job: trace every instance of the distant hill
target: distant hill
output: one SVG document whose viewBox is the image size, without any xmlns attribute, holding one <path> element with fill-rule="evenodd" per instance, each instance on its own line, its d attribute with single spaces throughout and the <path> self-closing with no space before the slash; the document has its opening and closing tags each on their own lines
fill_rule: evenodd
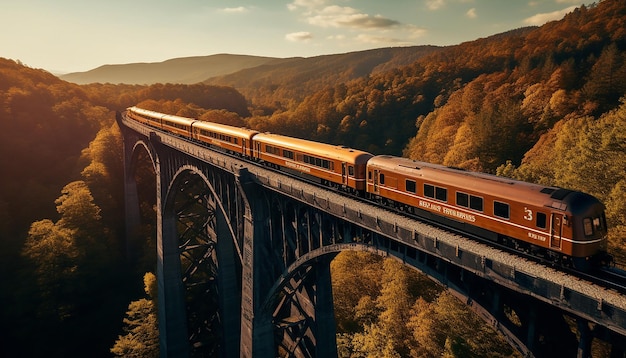
<svg viewBox="0 0 626 358">
<path fill-rule="evenodd" d="M 246 96 L 255 96 L 255 91 L 265 91 L 269 88 L 280 86 L 285 90 L 301 98 L 293 89 L 305 96 L 327 85 L 332 85 L 409 64 L 421 57 L 442 48 L 433 46 L 385 48 L 340 54 L 309 57 L 277 58 L 241 55 L 223 54 L 196 57 L 178 58 L 156 63 L 140 63 L 104 65 L 90 71 L 71 73 L 59 76 L 63 80 L 79 84 L 100 83 L 149 85 L 159 83 L 193 84 L 202 82 L 206 84 L 231 86 L 243 91 Z"/>
<path fill-rule="evenodd" d="M 217 54 L 216 55 L 178 58 L 156 63 L 139 63 L 108 65 L 104 65 L 89 71 L 72 73 L 59 76 L 63 80 L 79 84 L 100 83 L 125 84 L 142 84 L 169 83 L 192 84 L 200 82 L 212 77 L 226 75 L 240 70 L 265 64 L 273 64 L 282 63 L 286 59 L 245 55 Z"/>
<path fill-rule="evenodd" d="M 338 84 L 399 68 L 408 65 L 425 56 L 442 50 L 447 47 L 427 46 L 413 46 L 407 47 L 383 48 L 339 54 L 327 55 L 304 58 L 296 58 L 286 59 L 282 62 L 269 62 L 260 66 L 243 69 L 239 71 L 205 80 L 204 84 L 227 86 L 234 87 L 252 102 L 263 102 L 268 103 L 268 97 L 272 97 L 272 102 L 282 102 L 287 98 L 298 101 L 311 94 L 326 87 L 332 87 Z"/>
</svg>

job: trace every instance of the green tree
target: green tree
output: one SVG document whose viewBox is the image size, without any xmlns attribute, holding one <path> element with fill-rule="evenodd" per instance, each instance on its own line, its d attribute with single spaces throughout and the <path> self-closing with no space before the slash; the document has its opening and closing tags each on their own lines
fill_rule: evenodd
<svg viewBox="0 0 626 358">
<path fill-rule="evenodd" d="M 99 228 L 97 223 L 101 220 L 100 209 L 93 201 L 93 197 L 87 185 L 84 181 L 75 181 L 68 184 L 62 189 L 60 198 L 56 198 L 57 212 L 62 216 L 58 223 L 61 226 L 76 230 L 80 230 L 88 233 L 94 231 Z"/>
<path fill-rule="evenodd" d="M 125 335 L 120 335 L 111 350 L 115 356 L 124 357 L 129 357 L 146 358 L 159 356 L 159 337 L 156 306 L 156 278 L 154 274 L 147 272 L 144 276 L 144 289 L 149 298 L 144 298 L 130 303 L 124 319 L 124 329 Z"/>
<path fill-rule="evenodd" d="M 69 284 L 76 277 L 77 269 L 76 259 L 79 254 L 73 238 L 74 230 L 57 225 L 50 220 L 46 219 L 32 223 L 22 253 L 35 267 L 34 272 L 38 288 L 39 300 L 39 316 L 52 317 L 56 320 L 61 321 L 73 315 L 74 299 L 73 285 Z"/>
</svg>

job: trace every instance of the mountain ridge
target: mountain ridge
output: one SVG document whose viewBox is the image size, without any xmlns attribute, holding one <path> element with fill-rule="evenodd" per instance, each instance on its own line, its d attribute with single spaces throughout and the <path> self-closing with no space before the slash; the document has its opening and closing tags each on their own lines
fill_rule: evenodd
<svg viewBox="0 0 626 358">
<path fill-rule="evenodd" d="M 106 64 L 85 72 L 75 72 L 57 76 L 63 80 L 79 84 L 99 83 L 132 84 L 148 85 L 158 83 L 170 83 L 191 84 L 200 82 L 209 78 L 227 74 L 251 67 L 255 67 L 267 63 L 280 62 L 286 60 L 280 58 L 248 55 L 228 54 L 223 53 L 204 56 L 197 56 L 174 58 L 159 62 L 142 62 L 123 64 Z"/>
<path fill-rule="evenodd" d="M 355 60 L 360 64 L 369 63 L 364 67 L 360 67 L 357 71 L 356 77 L 367 75 L 377 68 L 393 67 L 410 63 L 417 57 L 443 47 L 431 46 L 411 46 L 382 48 L 338 54 L 321 55 L 310 57 L 289 57 L 285 58 L 232 54 L 223 53 L 204 56 L 181 57 L 158 62 L 142 62 L 123 64 L 106 64 L 85 72 L 76 72 L 58 75 L 59 79 L 78 84 L 104 83 L 148 85 L 160 83 L 194 84 L 198 83 L 232 85 L 228 82 L 240 80 L 239 73 L 245 72 L 244 77 L 252 76 L 258 78 L 271 77 L 271 73 L 283 66 L 297 72 L 309 72 L 336 66 L 342 63 L 346 66 L 350 66 L 350 62 Z"/>
</svg>

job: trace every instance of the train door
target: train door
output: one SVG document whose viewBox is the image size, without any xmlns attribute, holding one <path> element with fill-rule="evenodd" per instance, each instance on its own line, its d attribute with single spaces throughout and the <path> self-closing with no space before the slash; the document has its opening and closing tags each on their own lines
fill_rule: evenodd
<svg viewBox="0 0 626 358">
<path fill-rule="evenodd" d="M 347 164 L 346 162 L 342 162 L 342 183 L 343 185 L 347 185 L 348 182 L 347 177 Z"/>
<path fill-rule="evenodd" d="M 376 194 L 380 193 L 379 192 L 379 170 L 374 170 L 373 181 L 373 192 Z"/>
<path fill-rule="evenodd" d="M 243 156 L 247 156 L 246 148 L 247 140 L 244 138 L 242 138 L 241 141 L 241 152 Z"/>
<path fill-rule="evenodd" d="M 559 214 L 552 213 L 551 220 L 551 225 L 550 246 L 551 248 L 560 249 L 561 247 L 561 242 L 563 215 Z"/>
</svg>

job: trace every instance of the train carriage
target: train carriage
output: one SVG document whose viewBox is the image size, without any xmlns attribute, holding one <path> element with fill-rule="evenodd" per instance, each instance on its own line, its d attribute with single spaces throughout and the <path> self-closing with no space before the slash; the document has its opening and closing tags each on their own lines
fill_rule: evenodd
<svg viewBox="0 0 626 358">
<path fill-rule="evenodd" d="M 278 167 L 288 169 L 310 177 L 318 178 L 322 183 L 337 187 L 342 186 L 363 192 L 365 188 L 365 170 L 367 161 L 374 155 L 366 152 L 345 147 L 321 143 L 269 133 L 261 133 L 254 136 L 254 157 L 258 160 L 264 161 Z"/>
<path fill-rule="evenodd" d="M 367 195 L 428 216 L 465 231 L 541 255 L 560 260 L 564 255 L 587 260 L 597 253 L 606 250 L 606 227 L 602 204 L 592 196 L 582 193 L 554 187 L 547 187 L 481 173 L 470 172 L 438 165 L 390 156 L 376 156 L 369 160 L 367 168 Z"/>
<path fill-rule="evenodd" d="M 162 128 L 161 123 L 161 118 L 167 114 L 165 114 L 148 110 L 133 106 L 133 107 L 128 108 L 128 113 L 130 117 L 139 122 L 145 124 L 158 128 Z"/>
<path fill-rule="evenodd" d="M 237 153 L 246 157 L 252 157 L 252 137 L 260 132 L 251 129 L 235 127 L 211 122 L 201 121 L 196 121 L 193 125 L 192 135 L 195 140 L 198 140 L 223 149 L 227 151 Z"/>
<path fill-rule="evenodd" d="M 188 138 L 192 138 L 192 124 L 197 121 L 194 119 L 172 115 L 166 115 L 161 118 L 162 129 L 169 131 L 180 136 Z"/>
<path fill-rule="evenodd" d="M 195 119 L 161 113 L 136 107 L 128 107 L 128 112 L 133 119 L 156 128 L 168 131 L 184 137 L 191 138 L 191 133 L 192 123 L 196 121 Z"/>
</svg>

